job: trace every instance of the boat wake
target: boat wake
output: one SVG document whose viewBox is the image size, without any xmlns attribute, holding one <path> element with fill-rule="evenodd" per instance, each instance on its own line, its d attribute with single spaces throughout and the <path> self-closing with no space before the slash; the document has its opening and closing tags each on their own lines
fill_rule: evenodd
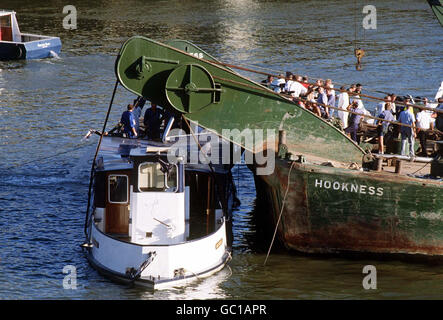
<svg viewBox="0 0 443 320">
<path fill-rule="evenodd" d="M 60 59 L 60 56 L 55 52 L 51 50 L 50 49 L 49 56 L 51 58 Z"/>
</svg>

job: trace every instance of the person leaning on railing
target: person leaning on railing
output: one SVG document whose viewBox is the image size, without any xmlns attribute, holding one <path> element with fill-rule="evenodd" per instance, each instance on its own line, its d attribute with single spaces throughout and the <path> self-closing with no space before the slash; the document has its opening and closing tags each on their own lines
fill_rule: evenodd
<svg viewBox="0 0 443 320">
<path fill-rule="evenodd" d="M 435 110 L 437 111 L 432 114 L 432 117 L 436 119 L 435 122 L 435 129 L 436 129 L 443 132 L 443 97 L 440 97 L 438 100 L 439 105 L 437 106 Z M 436 112 L 439 111 L 441 112 Z"/>
<path fill-rule="evenodd" d="M 388 130 L 390 122 L 386 122 L 389 121 L 394 121 L 395 119 L 391 111 L 392 106 L 391 102 L 387 102 L 384 104 L 384 108 L 378 116 L 378 118 L 384 119 L 388 121 L 381 121 L 377 120 L 377 125 L 378 123 L 377 129 L 379 152 L 380 154 L 384 154 L 384 137 L 388 132 Z"/>
<path fill-rule="evenodd" d="M 420 149 L 420 154 L 424 156 L 427 156 L 427 147 L 426 149 L 427 142 L 427 138 L 428 130 L 433 130 L 433 125 L 432 113 L 431 113 L 427 110 L 421 109 L 416 115 L 416 125 L 417 137 L 419 138 L 421 150 Z M 425 105 L 427 104 L 427 98 L 423 98 L 422 101 L 424 101 Z"/>
</svg>

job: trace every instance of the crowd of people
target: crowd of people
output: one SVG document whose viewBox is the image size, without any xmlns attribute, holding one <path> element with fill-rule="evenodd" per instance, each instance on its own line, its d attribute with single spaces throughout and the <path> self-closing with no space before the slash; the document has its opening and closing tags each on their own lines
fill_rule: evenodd
<svg viewBox="0 0 443 320">
<path fill-rule="evenodd" d="M 387 94 L 382 101 L 376 105 L 373 115 L 364 106 L 361 96 L 362 84 L 353 84 L 348 87 L 341 86 L 336 93 L 331 79 L 324 80 L 318 79 L 314 84 L 308 83 L 308 77 L 297 75 L 287 72 L 286 76 L 282 74 L 275 78 L 271 75 L 261 83 L 274 91 L 274 92 L 287 95 L 299 105 L 326 120 L 339 119 L 340 126 L 353 141 L 360 144 L 358 132 L 362 121 L 377 126 L 378 146 L 378 152 L 384 154 L 384 139 L 390 128 L 392 133 L 401 136 L 401 155 L 415 156 L 415 149 L 414 142 L 417 137 L 420 142 L 420 154 L 427 156 L 426 150 L 427 136 L 428 131 L 436 129 L 443 132 L 443 114 L 432 111 L 432 107 L 443 111 L 443 96 L 437 99 L 438 105 L 430 104 L 428 98 L 406 96 L 400 97 L 395 94 Z M 123 112 L 120 120 L 123 134 L 130 138 L 146 137 L 155 140 L 160 139 L 161 129 L 165 127 L 173 115 L 166 110 L 160 108 L 154 103 L 145 111 L 143 119 L 144 130 L 141 129 L 139 123 L 143 108 L 146 102 L 145 98 L 139 97 L 127 106 L 127 110 Z M 422 104 L 423 109 L 416 109 L 412 105 Z"/>
<path fill-rule="evenodd" d="M 414 147 L 415 137 L 419 138 L 421 148 L 420 153 L 426 155 L 427 132 L 435 128 L 443 132 L 443 114 L 425 109 L 417 109 L 412 106 L 418 104 L 429 109 L 436 106 L 430 104 L 428 98 L 417 97 L 413 99 L 410 95 L 402 97 L 393 93 L 385 96 L 383 100 L 375 107 L 374 114 L 367 110 L 364 105 L 361 96 L 362 84 L 353 84 L 348 87 L 342 85 L 336 94 L 331 78 L 324 81 L 320 79 L 316 80 L 315 84 L 310 84 L 306 76 L 295 75 L 288 71 L 286 75 L 280 74 L 277 78 L 270 75 L 261 83 L 277 93 L 285 94 L 302 107 L 327 120 L 338 118 L 343 131 L 356 143 L 360 143 L 357 133 L 361 122 L 377 126 L 379 153 L 384 153 L 384 138 L 393 122 L 401 124 L 394 126 L 394 133 L 401 134 L 401 155 L 415 156 Z M 439 97 L 437 109 L 443 109 L 443 98 Z M 335 111 L 338 112 L 335 118 Z M 409 150 L 406 149 L 409 144 Z"/>
</svg>

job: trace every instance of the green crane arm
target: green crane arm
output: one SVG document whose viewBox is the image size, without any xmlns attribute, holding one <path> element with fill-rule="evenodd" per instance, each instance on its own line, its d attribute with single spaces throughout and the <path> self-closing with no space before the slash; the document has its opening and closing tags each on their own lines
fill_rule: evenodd
<svg viewBox="0 0 443 320">
<path fill-rule="evenodd" d="M 440 0 L 427 0 L 431 8 L 439 22 L 440 22 L 441 26 L 443 26 L 443 2 Z"/>
<path fill-rule="evenodd" d="M 186 118 L 230 141 L 237 143 L 246 149 L 254 153 L 262 151 L 270 129 L 278 137 L 278 130 L 285 130 L 288 150 L 295 154 L 305 154 L 336 161 L 361 163 L 364 151 L 337 128 L 286 98 L 216 63 L 214 58 L 209 57 L 202 52 L 190 52 L 199 49 L 195 46 L 180 50 L 170 45 L 166 45 L 140 36 L 135 36 L 125 42 L 118 55 L 115 68 L 117 77 L 120 83 L 131 92 L 144 97 L 150 101 Z M 246 139 L 238 140 L 233 133 L 256 132 L 261 129 L 264 134 L 255 134 L 252 144 Z M 183 49 L 185 41 L 176 46 Z"/>
</svg>

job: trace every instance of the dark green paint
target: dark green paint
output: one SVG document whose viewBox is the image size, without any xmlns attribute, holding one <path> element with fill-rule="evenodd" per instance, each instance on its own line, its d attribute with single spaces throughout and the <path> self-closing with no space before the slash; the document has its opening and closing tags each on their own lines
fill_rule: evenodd
<svg viewBox="0 0 443 320">
<path fill-rule="evenodd" d="M 414 253 L 436 256 L 443 256 L 443 210 L 442 185 L 441 181 L 421 179 L 411 179 L 407 177 L 379 175 L 375 173 L 364 173 L 352 170 L 306 164 L 295 164 L 291 171 L 290 186 L 281 221 L 279 236 L 288 247 L 302 251 L 315 252 L 348 251 L 415 254 Z M 284 194 L 291 162 L 278 160 L 275 171 L 272 175 L 257 177 L 265 182 L 257 190 L 258 197 L 264 194 L 273 195 L 268 199 L 274 208 L 274 218 L 276 222 L 283 205 L 281 197 L 277 197 L 276 194 Z"/>
</svg>

